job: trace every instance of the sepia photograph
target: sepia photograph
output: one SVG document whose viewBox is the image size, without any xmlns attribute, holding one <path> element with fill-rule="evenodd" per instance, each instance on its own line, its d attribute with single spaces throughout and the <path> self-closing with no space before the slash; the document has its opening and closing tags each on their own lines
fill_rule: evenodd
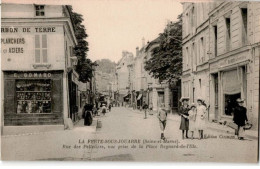
<svg viewBox="0 0 260 169">
<path fill-rule="evenodd" d="M 259 82 L 260 34 L 260 1 L 183 0 L 12 0 L 2 0 L 1 5 L 1 126 L 1 161 L 44 161 L 125 162 L 149 162 L 240 164 L 244 163 L 259 164 Z"/>
</svg>

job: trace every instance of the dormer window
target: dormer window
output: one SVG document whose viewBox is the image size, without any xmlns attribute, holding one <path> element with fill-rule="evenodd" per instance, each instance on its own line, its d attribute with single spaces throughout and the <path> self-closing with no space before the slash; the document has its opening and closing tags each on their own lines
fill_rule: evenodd
<svg viewBox="0 0 260 169">
<path fill-rule="evenodd" d="M 35 5 L 35 15 L 38 16 L 45 16 L 44 5 Z"/>
</svg>

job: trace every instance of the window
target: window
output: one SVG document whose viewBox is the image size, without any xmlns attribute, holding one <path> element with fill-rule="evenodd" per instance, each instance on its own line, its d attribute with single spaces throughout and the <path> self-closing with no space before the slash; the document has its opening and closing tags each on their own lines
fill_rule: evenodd
<svg viewBox="0 0 260 169">
<path fill-rule="evenodd" d="M 186 68 L 190 67 L 189 66 L 189 49 L 190 48 L 186 47 Z"/>
<path fill-rule="evenodd" d="M 189 81 L 185 81 L 187 82 L 183 82 L 183 96 L 185 97 L 189 97 Z"/>
<path fill-rule="evenodd" d="M 45 16 L 44 5 L 35 5 L 35 15 L 38 16 Z"/>
<path fill-rule="evenodd" d="M 71 46 L 69 48 L 70 52 L 70 56 L 71 58 L 74 54 L 73 47 Z"/>
<path fill-rule="evenodd" d="M 16 80 L 16 92 L 17 110 L 17 114 L 25 114 L 46 113 L 51 113 L 51 80 L 49 79 L 42 79 L 38 80 Z"/>
<path fill-rule="evenodd" d="M 230 17 L 226 17 L 225 19 L 226 27 L 226 51 L 229 51 L 230 49 L 230 44 L 231 40 L 230 39 L 231 35 L 230 24 Z"/>
<path fill-rule="evenodd" d="M 204 54 L 205 56 L 205 48 L 204 39 L 202 36 L 200 39 L 200 48 L 199 53 L 200 51 L 199 55 L 200 59 L 199 57 L 199 62 L 202 63 L 203 63 L 205 59 Z"/>
<path fill-rule="evenodd" d="M 215 107 L 218 107 L 218 92 L 219 94 L 218 89 L 219 91 L 218 86 L 218 74 L 215 74 L 214 77 L 214 83 L 215 97 Z"/>
<path fill-rule="evenodd" d="M 199 83 L 200 91 L 202 87 L 201 84 L 201 79 L 199 79 Z"/>
<path fill-rule="evenodd" d="M 35 63 L 46 63 L 48 62 L 47 55 L 47 35 L 43 34 L 44 35 L 35 35 Z"/>
<path fill-rule="evenodd" d="M 214 53 L 216 57 L 217 55 L 217 46 L 218 48 L 217 40 L 218 36 L 217 35 L 217 25 L 215 25 L 214 27 L 213 25 L 214 37 Z"/>
<path fill-rule="evenodd" d="M 242 22 L 242 43 L 243 45 L 247 43 L 247 8 L 241 8 Z"/>
<path fill-rule="evenodd" d="M 195 43 L 193 43 L 192 46 L 192 63 L 191 63 L 195 71 L 196 67 L 195 69 L 197 63 L 196 62 L 196 56 L 195 47 Z"/>
<path fill-rule="evenodd" d="M 189 33 L 189 16 L 187 12 L 186 14 L 186 35 L 190 34 Z"/>
<path fill-rule="evenodd" d="M 193 6 L 191 13 L 191 21 L 192 29 L 195 25 L 195 19 L 194 8 Z"/>
</svg>

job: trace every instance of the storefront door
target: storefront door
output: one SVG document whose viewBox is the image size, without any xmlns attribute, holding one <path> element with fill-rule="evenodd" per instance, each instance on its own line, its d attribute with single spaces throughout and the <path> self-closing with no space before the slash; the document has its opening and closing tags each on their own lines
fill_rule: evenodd
<svg viewBox="0 0 260 169">
<path fill-rule="evenodd" d="M 158 92 L 158 107 L 160 107 L 163 103 L 164 105 L 164 92 Z"/>
<path fill-rule="evenodd" d="M 246 98 L 246 78 L 245 67 L 239 67 L 230 71 L 222 72 L 222 77 L 223 81 L 222 82 L 222 86 L 223 96 L 222 94 L 223 100 L 223 115 L 226 116 L 232 116 L 233 110 L 234 108 L 237 104 L 236 100 L 239 98 L 243 98 L 242 99 Z"/>
</svg>

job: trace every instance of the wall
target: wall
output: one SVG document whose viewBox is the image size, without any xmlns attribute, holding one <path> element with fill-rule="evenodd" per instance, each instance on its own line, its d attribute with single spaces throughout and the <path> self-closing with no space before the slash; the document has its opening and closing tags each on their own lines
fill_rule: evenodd
<svg viewBox="0 0 260 169">
<path fill-rule="evenodd" d="M 19 6 L 17 9 L 17 4 L 7 4 L 3 3 L 2 5 L 1 16 L 3 18 L 7 18 L 5 17 L 12 18 L 18 18 L 16 17 L 23 18 L 31 18 L 35 17 L 35 11 L 34 13 L 35 7 L 33 4 L 19 4 Z M 58 5 L 45 5 L 45 16 L 48 17 L 62 17 L 63 15 L 62 6 Z"/>
<path fill-rule="evenodd" d="M 1 42 L 2 40 L 2 70 L 30 70 L 34 69 L 33 65 L 37 65 L 35 62 L 35 35 L 43 35 L 40 33 L 35 32 L 35 27 L 48 27 L 55 28 L 55 32 L 44 33 L 47 37 L 47 52 L 48 62 L 44 65 L 50 64 L 49 70 L 62 70 L 65 68 L 64 35 L 63 37 L 64 31 L 62 25 L 51 25 L 50 23 L 38 24 L 34 26 L 27 23 L 23 25 L 18 25 L 15 23 L 10 24 L 8 23 L 2 22 L 2 28 L 7 28 L 11 26 L 18 28 L 18 33 L 2 33 Z M 8 44 L 8 39 L 14 39 L 23 40 L 25 44 Z M 21 28 L 30 28 L 31 32 L 29 33 L 23 33 Z M 47 67 L 39 67 L 34 70 L 45 70 Z M 18 50 L 12 54 L 10 50 L 14 49 L 15 48 Z M 54 41 L 56 45 L 52 45 Z"/>
</svg>

